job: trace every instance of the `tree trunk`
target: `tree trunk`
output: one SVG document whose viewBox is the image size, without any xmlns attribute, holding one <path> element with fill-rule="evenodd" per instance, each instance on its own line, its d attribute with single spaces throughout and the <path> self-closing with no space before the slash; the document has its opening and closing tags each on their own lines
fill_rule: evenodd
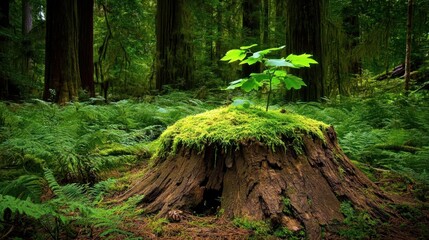
<svg viewBox="0 0 429 240">
<path fill-rule="evenodd" d="M 317 101 L 325 95 L 324 88 L 324 81 L 323 74 L 325 61 L 323 57 L 322 40 L 323 33 L 322 28 L 324 20 L 324 0 L 311 0 L 307 1 L 293 0 L 286 0 L 286 7 L 287 11 L 286 18 L 286 22 L 287 26 L 286 31 L 286 49 L 288 53 L 300 54 L 305 53 L 314 55 L 314 59 L 320 63 L 309 68 L 301 69 L 297 71 L 291 71 L 295 74 L 302 78 L 308 86 L 296 92 L 294 91 L 287 91 L 294 95 L 287 97 L 294 100 L 299 99 L 306 101 Z"/>
<path fill-rule="evenodd" d="M 255 44 L 261 45 L 261 6 L 262 8 L 261 0 L 254 1 L 248 0 L 244 0 L 242 3 L 243 13 L 243 17 L 244 45 L 248 45 Z M 257 63 L 252 65 L 244 64 L 242 66 L 242 77 L 248 77 L 252 73 L 256 73 L 261 71 L 261 63 Z"/>
<path fill-rule="evenodd" d="M 4 29 L 9 27 L 9 0 L 4 0 L 0 1 L 0 29 Z M 8 86 L 9 78 L 3 68 L 0 71 L 0 99 L 7 99 L 8 97 Z M 1 53 L 4 53 L 6 49 L 7 38 L 3 36 L 0 36 L 0 49 Z M 2 59 L 5 57 L 1 56 L 0 57 L 0 62 L 4 63 L 6 59 Z"/>
<path fill-rule="evenodd" d="M 77 1 L 79 20 L 79 64 L 81 83 L 82 89 L 86 90 L 91 98 L 95 96 L 94 75 L 93 48 L 93 14 L 94 0 L 79 0 Z"/>
<path fill-rule="evenodd" d="M 22 0 L 22 33 L 23 39 L 22 43 L 23 49 L 22 70 L 22 74 L 29 76 L 30 74 L 31 57 L 32 53 L 31 46 L 31 41 L 28 35 L 32 29 L 33 25 L 32 20 L 32 10 L 31 3 L 27 0 Z"/>
<path fill-rule="evenodd" d="M 164 85 L 171 85 L 183 89 L 187 89 L 192 88 L 194 63 L 191 39 L 191 32 L 189 28 L 189 17 L 185 6 L 186 2 L 185 0 L 157 0 L 156 32 L 157 41 L 156 46 L 157 53 L 156 70 L 156 87 L 158 90 L 162 90 Z"/>
<path fill-rule="evenodd" d="M 410 82 L 411 62 L 411 55 L 412 35 L 412 29 L 413 9 L 413 0 L 408 0 L 407 19 L 407 23 L 406 44 L 406 48 L 405 69 L 405 91 L 408 95 L 408 93 L 410 89 Z"/>
<path fill-rule="evenodd" d="M 57 103 L 61 104 L 78 99 L 78 91 L 80 83 L 80 77 L 78 53 L 78 35 L 77 0 L 47 0 L 46 33 L 45 80 L 44 100 L 51 100 Z"/>
<path fill-rule="evenodd" d="M 360 75 L 362 66 L 361 65 L 361 61 L 355 56 L 353 52 L 356 46 L 358 46 L 360 39 L 360 29 L 358 13 L 354 10 L 353 5 L 351 5 L 346 7 L 342 10 L 343 28 L 347 37 L 346 50 L 349 56 L 349 61 L 348 72 L 351 74 Z"/>
</svg>

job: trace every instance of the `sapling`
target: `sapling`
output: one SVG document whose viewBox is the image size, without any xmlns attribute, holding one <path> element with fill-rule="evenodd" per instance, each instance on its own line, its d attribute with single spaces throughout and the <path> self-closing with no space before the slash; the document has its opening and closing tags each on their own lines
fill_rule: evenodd
<svg viewBox="0 0 429 240">
<path fill-rule="evenodd" d="M 266 111 L 268 111 L 272 91 L 278 89 L 283 85 L 286 90 L 295 89 L 300 89 L 301 87 L 306 85 L 302 79 L 287 72 L 287 68 L 295 68 L 310 67 L 310 64 L 317 64 L 310 54 L 303 54 L 299 55 L 291 54 L 284 58 L 269 58 L 266 56 L 275 51 L 282 50 L 285 46 L 274 48 L 270 48 L 254 52 L 250 49 L 258 45 L 256 43 L 249 46 L 243 46 L 238 49 L 230 49 L 220 61 L 229 61 L 229 63 L 240 61 L 239 65 L 246 64 L 252 65 L 260 61 L 264 69 L 261 73 L 257 72 L 251 73 L 247 78 L 243 78 L 230 82 L 230 85 L 225 89 L 230 90 L 239 88 L 245 92 L 256 91 L 268 88 L 268 93 L 266 107 Z"/>
</svg>

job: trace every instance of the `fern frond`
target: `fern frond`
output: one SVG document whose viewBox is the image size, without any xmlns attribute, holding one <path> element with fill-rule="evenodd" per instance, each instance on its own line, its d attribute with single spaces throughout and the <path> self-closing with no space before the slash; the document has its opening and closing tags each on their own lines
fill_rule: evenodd
<svg viewBox="0 0 429 240">
<path fill-rule="evenodd" d="M 42 194 L 42 185 L 41 178 L 37 176 L 33 175 L 23 175 L 18 178 L 14 180 L 0 182 L 0 194 L 13 196 L 20 199 L 25 199 L 30 198 L 34 202 L 40 202 L 40 198 Z"/>
<path fill-rule="evenodd" d="M 38 219 L 45 215 L 51 214 L 52 215 L 56 215 L 55 211 L 45 205 L 41 204 L 34 203 L 28 198 L 24 200 L 8 195 L 4 195 L 0 194 L 0 220 L 3 220 L 4 211 L 9 208 L 12 213 L 16 213 L 23 214 L 34 219 Z"/>
</svg>

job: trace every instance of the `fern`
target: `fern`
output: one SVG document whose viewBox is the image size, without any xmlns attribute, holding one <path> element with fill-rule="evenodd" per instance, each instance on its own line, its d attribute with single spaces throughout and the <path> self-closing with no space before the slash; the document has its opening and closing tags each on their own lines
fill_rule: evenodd
<svg viewBox="0 0 429 240">
<path fill-rule="evenodd" d="M 45 215 L 56 215 L 56 212 L 48 206 L 42 204 L 34 203 L 28 198 L 24 200 L 7 195 L 0 194 L 0 221 L 4 221 L 3 217 L 6 209 L 9 209 L 13 214 L 18 213 L 35 219 L 39 219 Z"/>
<path fill-rule="evenodd" d="M 0 194 L 5 195 L 9 195 L 21 199 L 30 199 L 34 202 L 40 202 L 40 198 L 42 194 L 41 179 L 40 177 L 33 175 L 23 175 L 18 178 L 14 180 L 0 182 Z"/>
</svg>

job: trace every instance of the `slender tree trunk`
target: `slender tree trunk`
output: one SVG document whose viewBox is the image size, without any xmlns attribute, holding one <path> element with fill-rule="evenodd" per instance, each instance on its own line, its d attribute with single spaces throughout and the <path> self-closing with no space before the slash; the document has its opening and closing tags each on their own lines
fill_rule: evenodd
<svg viewBox="0 0 429 240">
<path fill-rule="evenodd" d="M 360 59 L 355 56 L 353 52 L 356 47 L 359 43 L 360 39 L 360 26 L 358 14 L 354 9 L 352 4 L 349 6 L 344 8 L 342 12 L 343 24 L 343 28 L 347 37 L 346 50 L 349 56 L 349 62 L 348 71 L 350 74 L 361 75 L 361 63 Z"/>
<path fill-rule="evenodd" d="M 77 0 L 47 0 L 46 32 L 45 81 L 44 100 L 51 100 L 57 103 L 62 104 L 77 99 L 80 82 L 78 51 L 78 35 Z"/>
<path fill-rule="evenodd" d="M 270 11 L 269 13 L 270 1 L 268 0 L 262 0 L 262 5 L 263 5 L 261 9 L 263 10 L 262 18 L 263 20 L 263 32 L 262 41 L 261 41 L 264 47 L 265 48 L 269 47 L 270 43 L 269 45 L 269 21 Z"/>
<path fill-rule="evenodd" d="M 291 99 L 300 99 L 306 101 L 316 101 L 324 96 L 324 62 L 322 44 L 322 37 L 323 35 L 322 28 L 324 20 L 324 4 L 325 0 L 310 0 L 306 1 L 294 0 L 286 0 L 286 4 L 287 14 L 286 18 L 287 22 L 286 35 L 286 46 L 288 54 L 289 53 L 299 54 L 306 53 L 314 55 L 314 59 L 320 63 L 309 68 L 292 72 L 302 78 L 306 83 L 308 85 L 292 95 L 287 97 Z M 298 92 L 298 96 L 294 95 Z"/>
<path fill-rule="evenodd" d="M 413 0 L 408 0 L 407 21 L 406 45 L 406 49 L 405 68 L 405 91 L 408 92 L 410 88 L 410 82 L 411 62 L 411 54 L 412 34 L 412 28 L 413 8 Z"/>
<path fill-rule="evenodd" d="M 93 47 L 93 12 L 94 0 L 78 0 L 77 2 L 79 18 L 79 64 L 80 74 L 82 89 L 86 90 L 91 97 L 95 97 L 94 76 Z"/>
<path fill-rule="evenodd" d="M 0 3 L 0 29 L 8 28 L 9 26 L 9 0 L 1 0 Z M 5 69 L 0 69 L 0 99 L 4 99 L 8 98 L 8 86 L 9 78 L 4 70 Z M 5 52 L 6 45 L 7 41 L 8 41 L 6 37 L 0 36 L 0 50 L 2 54 Z M 3 56 L 0 55 L 0 62 L 5 62 L 5 60 Z"/>
<path fill-rule="evenodd" d="M 262 8 L 261 0 L 254 1 L 250 0 L 245 0 L 242 2 L 243 14 L 243 19 L 244 41 L 245 45 L 255 44 L 261 45 L 261 6 Z M 248 77 L 250 73 L 256 72 L 260 72 L 262 66 L 258 63 L 252 65 L 244 64 L 242 66 L 242 73 L 243 77 Z"/>
<path fill-rule="evenodd" d="M 32 29 L 33 25 L 32 20 L 32 10 L 31 3 L 27 0 L 22 0 L 22 31 L 23 39 L 22 44 L 24 52 L 23 51 L 22 68 L 22 73 L 25 75 L 29 75 L 31 62 L 31 57 L 32 53 L 31 46 L 31 40 L 30 40 L 28 35 Z"/>
<path fill-rule="evenodd" d="M 193 54 L 189 24 L 189 17 L 185 7 L 186 1 L 184 0 L 157 0 L 156 32 L 157 42 L 156 50 L 157 48 L 156 75 L 156 87 L 158 90 L 162 90 L 164 85 L 173 85 L 182 89 L 188 89 L 192 87 L 193 79 L 193 71 L 194 67 L 193 58 Z"/>
</svg>

